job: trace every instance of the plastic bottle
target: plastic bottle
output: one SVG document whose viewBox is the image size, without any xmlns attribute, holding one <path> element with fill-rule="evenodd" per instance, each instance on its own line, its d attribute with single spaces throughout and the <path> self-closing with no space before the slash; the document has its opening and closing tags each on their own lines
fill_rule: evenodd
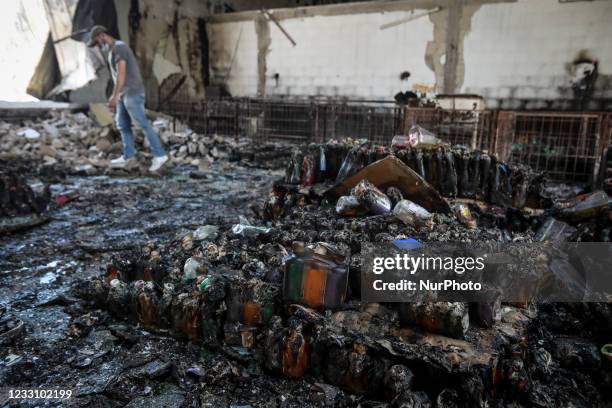
<svg viewBox="0 0 612 408">
<path fill-rule="evenodd" d="M 469 167 L 468 171 L 469 179 L 469 189 L 471 194 L 475 197 L 479 189 L 480 181 L 481 177 L 480 170 L 480 151 L 475 151 L 471 153 L 469 160 Z"/>
<path fill-rule="evenodd" d="M 425 179 L 428 183 L 433 185 L 432 176 L 431 155 L 429 151 L 425 151 L 422 153 L 423 157 L 423 161 L 424 177 Z"/>
<path fill-rule="evenodd" d="M 301 171 L 300 184 L 303 187 L 308 187 L 313 185 L 314 181 L 314 168 L 313 161 L 311 156 L 307 155 L 308 156 L 304 156 L 301 167 Z"/>
<path fill-rule="evenodd" d="M 396 187 L 390 186 L 392 187 L 387 188 L 386 193 L 387 197 L 391 200 L 392 208 L 394 208 L 396 204 L 402 200 L 403 200 L 403 196 L 401 190 L 400 190 Z"/>
<path fill-rule="evenodd" d="M 359 148 L 355 147 L 349 151 L 342 164 L 336 178 L 336 182 L 340 182 L 347 178 L 348 176 L 352 174 L 355 167 L 357 167 L 358 152 Z"/>
<path fill-rule="evenodd" d="M 477 226 L 476 220 L 475 221 L 469 208 L 466 204 L 459 203 L 455 205 L 454 204 L 453 209 L 455 214 L 458 220 L 469 228 L 474 230 Z"/>
<path fill-rule="evenodd" d="M 294 163 L 294 167 L 292 175 L 292 182 L 293 184 L 297 184 L 300 182 L 301 178 L 301 169 L 303 161 L 303 156 L 299 153 L 295 155 Z"/>
<path fill-rule="evenodd" d="M 400 149 L 404 149 L 412 145 L 410 136 L 406 135 L 397 135 L 392 138 L 391 146 L 394 148 Z"/>
<path fill-rule="evenodd" d="M 239 223 L 232 226 L 232 232 L 237 235 L 241 235 L 249 237 L 255 237 L 261 234 L 266 234 L 270 232 L 271 228 L 257 226 L 251 225 L 249 221 L 245 218 L 239 215 Z"/>
<path fill-rule="evenodd" d="M 551 240 L 554 241 L 563 242 L 568 240 L 576 233 L 577 229 L 564 222 L 555 219 L 555 218 L 549 217 L 544 223 L 538 230 L 535 235 L 534 240 L 539 242 Z"/>
<path fill-rule="evenodd" d="M 482 154 L 480 157 L 480 171 L 481 175 L 480 184 L 479 188 L 481 197 L 486 200 L 488 199 L 489 195 L 490 183 L 491 161 L 491 157 L 487 154 Z"/>
<path fill-rule="evenodd" d="M 343 196 L 338 199 L 335 209 L 337 214 L 343 216 L 357 216 L 366 214 L 367 210 L 362 206 L 358 199 L 354 196 L 350 195 L 351 196 Z"/>
<path fill-rule="evenodd" d="M 296 184 L 300 183 L 301 169 L 303 159 L 297 151 L 293 153 L 290 165 L 289 166 L 286 171 L 285 182 L 289 184 Z"/>
<path fill-rule="evenodd" d="M 327 160 L 326 155 L 325 148 L 324 144 L 319 146 L 319 151 L 318 166 L 316 174 L 316 181 L 319 182 L 325 180 L 327 172 Z"/>
<path fill-rule="evenodd" d="M 353 189 L 351 193 L 358 199 L 362 206 L 366 208 L 371 213 L 377 215 L 386 214 L 391 211 L 391 202 L 389 198 L 371 183 L 365 179 L 359 182 Z"/>
<path fill-rule="evenodd" d="M 434 170 L 436 183 L 434 186 L 438 191 L 442 191 L 443 189 L 445 179 L 444 174 L 443 155 L 440 149 L 437 149 L 433 157 Z"/>
<path fill-rule="evenodd" d="M 189 257 L 185 262 L 183 270 L 183 275 L 182 279 L 184 284 L 186 284 L 194 280 L 200 274 L 204 273 L 204 268 L 202 264 L 203 259 L 195 257 Z"/>
<path fill-rule="evenodd" d="M 328 179 L 335 180 L 337 176 L 338 170 L 338 164 L 337 166 L 339 147 L 335 141 L 331 141 L 326 144 L 326 171 L 324 175 L 324 179 Z"/>
<path fill-rule="evenodd" d="M 603 190 L 599 190 L 592 193 L 580 195 L 569 201 L 569 206 L 560 210 L 559 213 L 562 218 L 568 219 L 574 221 L 580 221 L 598 216 L 603 210 L 609 208 L 611 203 L 610 197 Z"/>
<path fill-rule="evenodd" d="M 412 227 L 420 228 L 424 227 L 431 228 L 433 227 L 433 215 L 425 209 L 412 201 L 404 199 L 397 204 L 392 213 L 405 224 Z"/>
<path fill-rule="evenodd" d="M 441 141 L 431 132 L 418 125 L 413 125 L 409 131 L 409 135 L 411 139 L 415 140 L 419 144 L 437 144 Z"/>
<path fill-rule="evenodd" d="M 134 284 L 133 300 L 135 304 L 135 313 L 138 320 L 143 326 L 145 328 L 151 328 L 156 326 L 157 320 L 157 307 L 158 299 L 156 295 L 154 284 L 153 282 L 135 281 Z"/>
<path fill-rule="evenodd" d="M 399 309 L 399 319 L 402 324 L 417 325 L 426 331 L 433 333 L 437 333 L 456 338 L 463 338 L 469 327 L 469 308 L 465 303 L 451 302 L 427 302 L 425 303 L 401 303 Z"/>
<path fill-rule="evenodd" d="M 292 246 L 293 254 L 286 262 L 283 286 L 284 297 L 289 302 L 300 302 L 303 297 L 303 277 L 304 261 L 302 258 L 305 254 L 305 247 L 303 242 L 295 241 Z"/>
<path fill-rule="evenodd" d="M 443 187 L 442 191 L 443 195 L 453 198 L 457 196 L 457 173 L 453 154 L 450 152 L 446 152 L 444 156 Z"/>
<path fill-rule="evenodd" d="M 419 149 L 420 150 L 416 150 L 414 154 L 414 158 L 416 166 L 415 170 L 421 177 L 425 177 L 425 168 L 423 160 L 423 154 L 421 150 Z"/>
<path fill-rule="evenodd" d="M 466 198 L 473 198 L 473 192 L 471 188 L 469 176 L 469 157 L 466 153 L 461 151 L 456 156 L 457 169 L 459 178 L 458 183 L 458 196 Z"/>
<path fill-rule="evenodd" d="M 181 293 L 173 300 L 171 309 L 173 329 L 176 334 L 182 335 L 193 341 L 198 341 L 200 337 L 200 319 L 199 308 L 200 302 L 199 293 L 196 292 L 191 294 L 185 293 Z"/>
<path fill-rule="evenodd" d="M 282 370 L 284 375 L 293 378 L 298 378 L 304 375 L 308 368 L 308 342 L 302 331 L 302 326 L 299 320 L 290 317 L 288 333 L 283 337 L 282 356 Z"/>
</svg>

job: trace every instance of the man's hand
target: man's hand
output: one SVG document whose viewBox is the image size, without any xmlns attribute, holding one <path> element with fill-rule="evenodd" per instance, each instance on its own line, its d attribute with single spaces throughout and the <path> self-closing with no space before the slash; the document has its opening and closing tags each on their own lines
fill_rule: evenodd
<svg viewBox="0 0 612 408">
<path fill-rule="evenodd" d="M 111 110 L 115 110 L 118 102 L 118 98 L 117 96 L 113 94 L 109 99 L 108 101 L 108 105 Z"/>
</svg>

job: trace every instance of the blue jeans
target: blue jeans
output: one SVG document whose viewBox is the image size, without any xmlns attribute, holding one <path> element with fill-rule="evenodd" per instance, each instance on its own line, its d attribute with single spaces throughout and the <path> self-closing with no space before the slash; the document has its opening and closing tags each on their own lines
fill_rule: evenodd
<svg viewBox="0 0 612 408">
<path fill-rule="evenodd" d="M 160 157 L 166 154 L 159 137 L 153 128 L 145 113 L 144 103 L 145 99 L 145 95 L 122 95 L 118 101 L 116 111 L 116 121 L 117 127 L 121 135 L 123 146 L 123 156 L 127 159 L 131 158 L 135 155 L 134 140 L 132 129 L 132 123 L 135 122 L 140 126 L 148 140 L 153 156 Z"/>
</svg>

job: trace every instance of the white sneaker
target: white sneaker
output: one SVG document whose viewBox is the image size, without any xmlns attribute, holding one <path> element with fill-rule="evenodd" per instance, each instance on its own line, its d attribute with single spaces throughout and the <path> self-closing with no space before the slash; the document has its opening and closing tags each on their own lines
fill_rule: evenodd
<svg viewBox="0 0 612 408">
<path fill-rule="evenodd" d="M 110 167 L 113 168 L 125 168 L 127 165 L 131 163 L 133 158 L 126 159 L 123 155 L 121 157 L 114 159 L 110 161 Z"/>
<path fill-rule="evenodd" d="M 150 172 L 154 172 L 160 169 L 169 159 L 167 155 L 163 155 L 165 156 L 158 157 L 154 157 L 152 161 L 152 163 L 149 169 Z"/>
</svg>

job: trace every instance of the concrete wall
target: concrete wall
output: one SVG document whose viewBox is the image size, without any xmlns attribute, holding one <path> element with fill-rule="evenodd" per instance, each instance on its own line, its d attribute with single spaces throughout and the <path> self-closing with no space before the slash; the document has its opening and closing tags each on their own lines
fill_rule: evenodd
<svg viewBox="0 0 612 408">
<path fill-rule="evenodd" d="M 571 103 L 561 103 L 561 99 L 571 101 L 574 97 L 571 87 L 572 67 L 574 61 L 584 56 L 598 61 L 599 73 L 592 98 L 601 100 L 611 109 L 609 102 L 612 98 L 612 47 L 609 42 L 612 37 L 612 1 L 603 1 L 560 3 L 556 0 L 540 0 L 535 1 L 522 1 L 516 4 L 483 5 L 473 16 L 471 30 L 466 36 L 464 42 L 464 80 L 460 87 L 461 91 L 479 93 L 486 97 L 490 105 L 508 108 L 541 108 L 557 106 L 571 108 Z M 591 107 L 597 110 L 597 103 Z"/>
<path fill-rule="evenodd" d="M 611 109 L 612 48 L 608 45 L 612 34 L 612 1 L 598 1 L 561 3 L 557 0 L 481 0 L 436 1 L 411 0 L 390 2 L 385 1 L 275 10 L 271 12 L 298 45 L 294 46 L 274 23 L 260 12 L 232 13 L 208 18 L 210 49 L 211 81 L 225 84 L 234 96 L 272 95 L 305 96 L 318 95 L 390 100 L 397 91 L 410 89 L 442 93 L 475 93 L 485 95 L 489 107 L 572 109 L 576 98 L 572 85 L 575 63 L 586 58 L 597 62 L 598 75 L 585 107 L 592 109 Z M 379 29 L 383 24 L 421 15 L 436 7 L 441 10 L 384 30 Z M 399 80 L 402 71 L 411 73 L 407 81 Z"/>
<path fill-rule="evenodd" d="M 41 55 L 49 32 L 49 28 L 42 0 L 14 0 L 3 4 L 3 9 L 0 15 L 0 23 L 3 28 L 3 34 L 0 38 L 0 73 L 0 100 L 9 101 L 28 101 L 36 99 L 26 94 L 26 89 Z"/>
</svg>

